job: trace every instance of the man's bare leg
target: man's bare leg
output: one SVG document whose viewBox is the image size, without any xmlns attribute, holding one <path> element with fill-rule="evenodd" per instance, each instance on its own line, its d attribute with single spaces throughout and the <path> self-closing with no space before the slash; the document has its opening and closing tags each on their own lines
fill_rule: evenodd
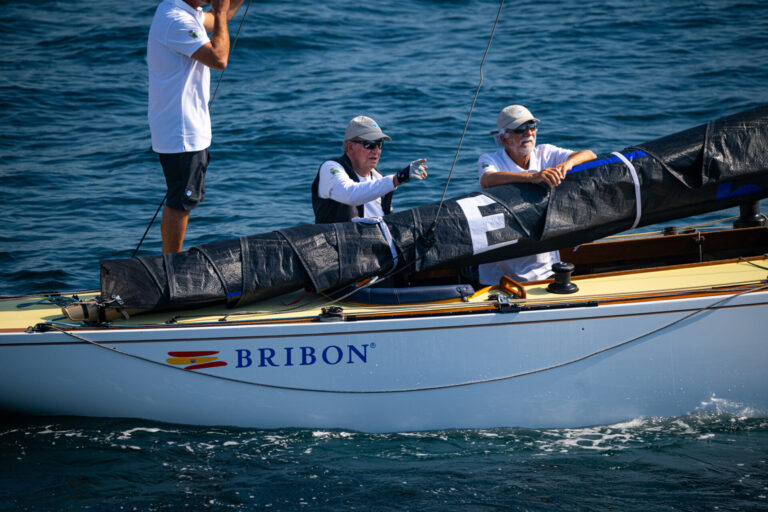
<svg viewBox="0 0 768 512">
<path fill-rule="evenodd" d="M 161 225 L 162 247 L 163 254 L 170 253 L 177 253 L 182 251 L 182 248 L 190 212 L 171 208 L 165 206 L 163 210 Z"/>
</svg>

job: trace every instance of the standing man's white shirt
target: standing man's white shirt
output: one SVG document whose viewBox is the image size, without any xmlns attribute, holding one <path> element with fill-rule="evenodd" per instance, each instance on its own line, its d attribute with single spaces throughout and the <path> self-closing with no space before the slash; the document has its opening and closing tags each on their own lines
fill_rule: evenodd
<svg viewBox="0 0 768 512">
<path fill-rule="evenodd" d="M 498 285 L 501 277 L 505 275 L 519 281 L 531 281 L 545 279 L 552 275 L 551 265 L 560 261 L 559 251 L 544 253 L 479 265 L 479 282 L 485 285 Z M 511 159 L 503 148 L 496 152 L 482 155 L 478 161 L 479 178 L 482 179 L 483 174 L 490 171 L 531 172 L 535 172 L 558 165 L 567 159 L 574 152 L 548 144 L 543 144 L 534 147 L 530 155 L 529 169 L 522 169 Z"/>
<path fill-rule="evenodd" d="M 322 164 L 319 172 L 318 195 L 322 198 L 353 206 L 364 205 L 364 217 L 382 217 L 384 213 L 381 203 L 381 197 L 395 190 L 394 184 L 391 176 L 384 177 L 375 169 L 365 178 L 356 173 L 361 182 L 356 182 L 347 175 L 341 163 L 332 160 L 328 160 Z"/>
<path fill-rule="evenodd" d="M 149 76 L 149 95 L 148 114 L 153 150 L 158 153 L 176 153 L 200 151 L 209 147 L 211 142 L 211 125 L 208 107 L 210 91 L 210 72 L 207 66 L 190 56 L 210 41 L 203 24 L 205 15 L 201 8 L 194 9 L 181 0 L 164 0 L 158 7 L 150 29 L 147 50 L 147 57 Z"/>
</svg>

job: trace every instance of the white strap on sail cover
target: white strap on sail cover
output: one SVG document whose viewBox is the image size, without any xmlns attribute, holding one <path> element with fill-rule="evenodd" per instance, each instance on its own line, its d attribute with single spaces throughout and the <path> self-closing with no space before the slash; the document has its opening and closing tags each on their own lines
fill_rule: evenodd
<svg viewBox="0 0 768 512">
<path fill-rule="evenodd" d="M 367 217 L 363 218 L 357 217 L 352 219 L 352 222 L 360 222 L 366 224 L 378 224 L 379 227 L 386 241 L 389 245 L 393 260 L 393 269 L 398 265 L 398 257 L 396 247 L 387 224 L 384 222 L 382 217 Z"/>
<path fill-rule="evenodd" d="M 642 210 L 640 186 L 636 170 L 631 162 L 625 156 L 618 152 L 613 152 L 612 154 L 619 158 L 628 168 L 634 181 L 636 204 L 636 215 L 634 223 L 630 229 L 634 229 L 638 226 L 641 219 Z"/>
</svg>

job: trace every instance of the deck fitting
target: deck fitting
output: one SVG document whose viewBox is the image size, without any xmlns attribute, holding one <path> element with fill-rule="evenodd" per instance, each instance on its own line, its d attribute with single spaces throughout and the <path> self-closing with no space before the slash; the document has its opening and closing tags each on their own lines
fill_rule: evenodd
<svg viewBox="0 0 768 512">
<path fill-rule="evenodd" d="M 571 275 L 575 268 L 575 267 L 572 263 L 564 262 L 559 262 L 552 265 L 552 269 L 555 274 L 555 278 L 554 282 L 548 285 L 547 290 L 552 293 L 563 294 L 569 294 L 577 292 L 579 289 L 577 285 L 570 280 Z"/>
</svg>

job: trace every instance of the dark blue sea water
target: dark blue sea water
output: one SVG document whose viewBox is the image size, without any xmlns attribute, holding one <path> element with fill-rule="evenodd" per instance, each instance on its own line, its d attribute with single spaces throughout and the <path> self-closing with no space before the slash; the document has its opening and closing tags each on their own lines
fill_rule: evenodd
<svg viewBox="0 0 768 512">
<path fill-rule="evenodd" d="M 724 401 L 687 417 L 638 419 L 625 424 L 577 429 L 456 431 L 370 435 L 341 431 L 212 429 L 123 420 L 11 417 L 0 421 L 0 510 L 171 510 L 176 509 L 295 510 L 768 510 L 768 421 Z M 185 247 L 312 221 L 308 188 L 321 161 L 338 153 L 346 122 L 359 113 L 374 117 L 395 140 L 385 148 L 380 168 L 391 171 L 420 156 L 429 158 L 430 176 L 425 182 L 405 185 L 394 200 L 397 210 L 440 199 L 480 77 L 480 64 L 499 4 L 491 0 L 329 1 L 256 1 L 252 4 L 212 107 L 214 136 L 205 202 L 192 214 Z M 146 37 L 157 1 L 4 1 L 0 70 L 0 295 L 98 287 L 98 260 L 130 256 L 165 193 L 160 165 L 151 150 L 146 115 Z M 477 189 L 477 155 L 495 149 L 490 135 L 499 109 L 514 102 L 527 105 L 541 121 L 538 140 L 573 149 L 589 148 L 602 155 L 768 102 L 768 3 L 756 0 L 582 0 L 506 1 L 484 70 L 484 79 L 448 191 L 448 198 Z M 158 221 L 141 248 L 144 255 L 161 251 Z M 681 221 L 681 225 L 734 215 L 730 210 Z M 231 24 L 233 37 L 244 8 Z"/>
</svg>

